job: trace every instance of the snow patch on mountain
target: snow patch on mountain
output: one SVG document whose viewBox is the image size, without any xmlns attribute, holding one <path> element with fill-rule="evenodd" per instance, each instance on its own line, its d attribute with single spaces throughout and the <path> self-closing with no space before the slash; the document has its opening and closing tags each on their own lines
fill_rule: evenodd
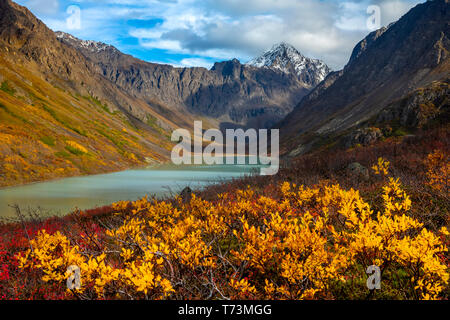
<svg viewBox="0 0 450 320">
<path fill-rule="evenodd" d="M 59 32 L 55 32 L 56 35 L 58 39 L 62 40 L 69 43 L 73 46 L 79 48 L 85 49 L 96 53 L 103 51 L 110 50 L 118 50 L 113 47 L 113 46 L 100 42 L 98 42 L 90 40 L 82 40 L 77 38 L 70 34 L 58 31 Z"/>
<path fill-rule="evenodd" d="M 260 68 L 269 68 L 281 71 L 285 73 L 295 72 L 306 85 L 315 86 L 319 83 L 324 80 L 331 70 L 324 62 L 316 59 L 311 59 L 304 56 L 294 47 L 292 45 L 285 43 L 281 43 L 275 45 L 269 50 L 264 53 L 259 57 L 256 58 L 247 63 L 247 65 Z"/>
</svg>

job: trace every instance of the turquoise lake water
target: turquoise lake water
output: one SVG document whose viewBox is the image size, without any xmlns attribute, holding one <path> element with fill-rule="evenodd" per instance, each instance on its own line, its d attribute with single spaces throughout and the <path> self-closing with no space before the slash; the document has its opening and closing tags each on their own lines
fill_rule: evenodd
<svg viewBox="0 0 450 320">
<path fill-rule="evenodd" d="M 158 197 L 163 197 L 178 193 L 188 185 L 192 189 L 198 189 L 212 184 L 246 175 L 258 173 L 257 167 L 246 165 L 217 165 L 213 166 L 162 166 L 145 169 L 123 171 L 115 173 L 69 178 L 15 187 L 0 189 L 0 218 L 15 218 L 15 210 L 9 206 L 18 204 L 24 213 L 30 208 L 35 209 L 40 208 L 51 215 L 63 216 L 77 209 L 88 209 L 106 205 L 123 200 L 136 200 L 148 195 L 154 195 Z"/>
</svg>

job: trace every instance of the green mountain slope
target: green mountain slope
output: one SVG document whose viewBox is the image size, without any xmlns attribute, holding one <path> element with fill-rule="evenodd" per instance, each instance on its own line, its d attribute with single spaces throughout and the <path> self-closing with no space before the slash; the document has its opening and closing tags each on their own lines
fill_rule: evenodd
<svg viewBox="0 0 450 320">
<path fill-rule="evenodd" d="M 74 49 L 59 42 L 54 33 L 26 9 L 8 0 L 0 0 L 0 186 L 7 186 L 60 177 L 113 171 L 167 160 L 171 150 L 170 130 L 178 125 L 167 119 L 162 113 L 164 106 L 152 104 L 129 95 L 117 87 L 99 73 L 95 65 Z M 178 118 L 190 123 L 188 116 Z"/>
</svg>

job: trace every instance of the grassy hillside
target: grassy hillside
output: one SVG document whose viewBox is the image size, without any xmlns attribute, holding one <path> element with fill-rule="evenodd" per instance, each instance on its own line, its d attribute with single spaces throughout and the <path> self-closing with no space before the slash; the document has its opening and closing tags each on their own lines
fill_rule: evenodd
<svg viewBox="0 0 450 320">
<path fill-rule="evenodd" d="M 156 124 L 146 125 L 105 102 L 100 101 L 95 97 L 87 95 L 82 96 L 69 88 L 63 89 L 52 85 L 37 74 L 29 71 L 27 67 L 17 63 L 13 66 L 0 56 L 0 187 L 62 177 L 120 170 L 127 168 L 166 160 L 171 146 L 168 133 Z"/>
</svg>

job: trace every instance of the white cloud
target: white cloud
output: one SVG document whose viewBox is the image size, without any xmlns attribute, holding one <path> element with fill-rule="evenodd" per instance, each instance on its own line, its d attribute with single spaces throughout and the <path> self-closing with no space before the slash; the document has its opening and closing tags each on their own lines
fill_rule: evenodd
<svg viewBox="0 0 450 320">
<path fill-rule="evenodd" d="M 145 48 L 150 49 L 160 49 L 169 50 L 173 52 L 178 52 L 182 53 L 187 52 L 181 48 L 180 42 L 176 41 L 168 40 L 158 40 L 150 41 L 140 40 L 140 45 Z"/>
<path fill-rule="evenodd" d="M 362 1 L 350 0 L 346 2 L 310 0 L 248 0 L 244 3 L 240 0 L 207 0 L 202 3 L 186 0 L 180 1 L 175 5 L 167 7 L 162 16 L 164 22 L 152 29 L 132 32 L 136 37 L 141 32 L 141 38 L 156 38 L 165 40 L 152 41 L 152 47 L 167 48 L 168 40 L 171 45 L 169 50 L 176 50 L 175 41 L 181 53 L 190 53 L 203 56 L 213 53 L 221 57 L 225 58 L 223 53 L 236 53 L 235 57 L 245 60 L 257 55 L 277 42 L 284 41 L 291 43 L 306 55 L 324 60 L 333 68 L 338 69 L 343 67 L 347 61 L 355 44 L 371 31 L 367 29 L 367 7 L 372 4 L 379 5 L 381 9 L 382 24 L 385 25 L 396 20 L 418 2 L 404 0 Z"/>
</svg>

